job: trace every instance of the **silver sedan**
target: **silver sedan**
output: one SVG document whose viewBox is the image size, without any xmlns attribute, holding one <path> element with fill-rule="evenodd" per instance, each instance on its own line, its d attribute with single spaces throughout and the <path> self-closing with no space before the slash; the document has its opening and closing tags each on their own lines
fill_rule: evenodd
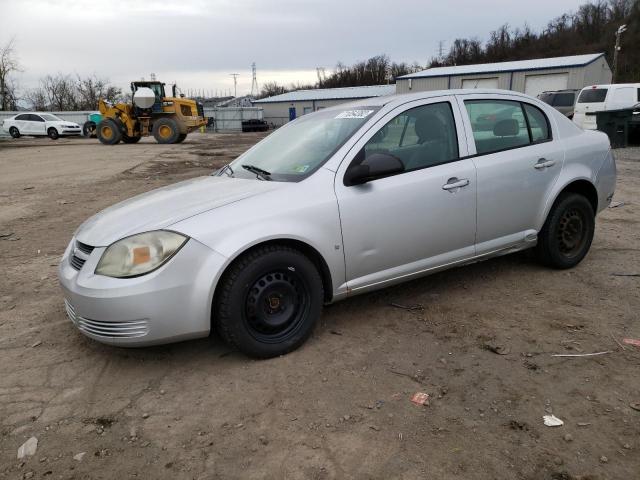
<svg viewBox="0 0 640 480">
<path fill-rule="evenodd" d="M 607 137 L 600 132 L 583 131 L 551 107 L 529 96 L 501 90 L 453 90 L 384 97 L 341 105 L 305 115 L 274 132 L 230 164 L 211 174 L 143 194 L 99 212 L 79 227 L 64 254 L 58 271 L 68 314 L 74 325 L 84 334 L 98 341 L 121 346 L 143 346 L 206 336 L 214 329 L 224 340 L 249 355 L 264 358 L 283 354 L 300 346 L 310 335 L 325 304 L 448 268 L 534 247 L 540 261 L 553 268 L 572 268 L 585 257 L 593 240 L 595 215 L 610 203 L 615 188 L 616 168 Z"/>
</svg>

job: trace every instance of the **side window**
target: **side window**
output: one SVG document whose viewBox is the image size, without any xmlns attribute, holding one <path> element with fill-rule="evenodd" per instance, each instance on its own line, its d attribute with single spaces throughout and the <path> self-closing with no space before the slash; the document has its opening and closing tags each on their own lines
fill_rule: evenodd
<svg viewBox="0 0 640 480">
<path fill-rule="evenodd" d="M 464 102 L 470 118 L 477 154 L 485 154 L 522 146 L 528 145 L 530 141 L 528 129 L 520 103 L 515 101 L 501 100 L 468 100 Z"/>
<path fill-rule="evenodd" d="M 22 115 L 18 115 L 15 119 L 17 121 L 22 121 L 29 120 L 29 115 L 27 114 L 20 114 Z"/>
<path fill-rule="evenodd" d="M 44 119 L 38 115 L 33 114 L 29 114 L 28 116 L 30 121 L 39 122 L 44 122 Z"/>
<path fill-rule="evenodd" d="M 554 101 L 552 104 L 553 106 L 566 107 L 571 107 L 574 105 L 575 97 L 575 93 L 560 93 L 556 95 Z"/>
<path fill-rule="evenodd" d="M 452 108 L 450 102 L 441 102 L 413 108 L 402 113 L 391 120 L 378 131 L 367 143 L 363 149 L 364 155 L 357 155 L 358 161 L 363 162 L 370 156 L 374 154 L 389 154 L 401 160 L 406 171 L 416 170 L 449 162 L 459 158 L 457 133 Z"/>
<path fill-rule="evenodd" d="M 538 108 L 532 105 L 523 102 L 524 110 L 525 110 L 531 132 L 531 139 L 534 143 L 548 140 L 551 138 L 548 120 L 545 114 Z"/>
</svg>

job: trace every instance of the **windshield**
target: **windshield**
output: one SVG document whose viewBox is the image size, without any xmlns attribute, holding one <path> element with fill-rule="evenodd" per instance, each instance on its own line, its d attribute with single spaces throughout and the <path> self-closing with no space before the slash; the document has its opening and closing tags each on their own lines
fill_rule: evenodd
<svg viewBox="0 0 640 480">
<path fill-rule="evenodd" d="M 41 117 L 47 121 L 61 121 L 61 119 L 51 114 L 40 114 Z"/>
<path fill-rule="evenodd" d="M 578 103 L 599 103 L 604 102 L 608 91 L 608 89 L 595 89 L 591 89 L 583 90 L 580 95 L 578 99 Z"/>
<path fill-rule="evenodd" d="M 243 155 L 230 164 L 231 171 L 226 167 L 220 170 L 218 174 L 226 174 L 241 178 L 257 178 L 269 180 L 297 182 L 307 177 L 326 162 L 380 107 L 359 107 L 354 109 L 334 110 L 325 110 L 303 116 L 271 134 Z"/>
</svg>

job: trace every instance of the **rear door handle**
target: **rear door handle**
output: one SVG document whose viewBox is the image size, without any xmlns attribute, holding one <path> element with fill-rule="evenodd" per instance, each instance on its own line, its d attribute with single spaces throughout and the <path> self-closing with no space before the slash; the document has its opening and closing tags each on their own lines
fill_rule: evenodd
<svg viewBox="0 0 640 480">
<path fill-rule="evenodd" d="M 552 166 L 556 164 L 554 160 L 547 160 L 544 158 L 540 158 L 536 164 L 535 163 L 534 168 L 539 169 L 544 169 Z"/>
<path fill-rule="evenodd" d="M 450 178 L 446 184 L 442 186 L 442 189 L 445 190 L 449 191 L 464 187 L 468 185 L 470 183 L 468 179 L 459 179 L 455 177 L 451 178 Z"/>
</svg>

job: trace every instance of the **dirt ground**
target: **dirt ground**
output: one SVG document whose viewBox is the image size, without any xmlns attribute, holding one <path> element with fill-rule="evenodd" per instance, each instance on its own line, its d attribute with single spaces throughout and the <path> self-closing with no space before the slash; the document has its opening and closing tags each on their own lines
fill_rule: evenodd
<svg viewBox="0 0 640 480">
<path fill-rule="evenodd" d="M 160 146 L 146 139 L 136 145 L 101 146 L 96 140 L 23 138 L 0 143 L 0 478 L 111 479 L 365 479 L 631 479 L 640 477 L 640 412 L 631 407 L 640 401 L 640 347 L 617 344 L 623 338 L 640 338 L 640 276 L 613 276 L 640 272 L 640 149 L 617 150 L 619 177 L 615 200 L 626 203 L 599 215 L 594 245 L 584 262 L 572 271 L 551 271 L 536 264 L 526 252 L 453 270 L 329 306 L 311 340 L 299 350 L 281 358 L 255 362 L 231 350 L 215 338 L 145 349 L 122 349 L 101 345 L 82 336 L 65 316 L 55 268 L 74 230 L 86 217 L 115 202 L 141 192 L 203 174 L 232 159 L 264 135 L 193 134 L 181 145 Z M 39 440 L 36 455 L 17 460 L 19 446 L 32 435 Z M 430 393 L 430 406 L 416 406 L 409 399 L 417 391 Z M 564 420 L 564 427 L 544 427 L 542 417 L 549 412 Z M 588 353 L 611 351 L 597 357 L 557 358 L 554 353 Z M 403 309 L 391 304 L 424 308 Z"/>
</svg>

